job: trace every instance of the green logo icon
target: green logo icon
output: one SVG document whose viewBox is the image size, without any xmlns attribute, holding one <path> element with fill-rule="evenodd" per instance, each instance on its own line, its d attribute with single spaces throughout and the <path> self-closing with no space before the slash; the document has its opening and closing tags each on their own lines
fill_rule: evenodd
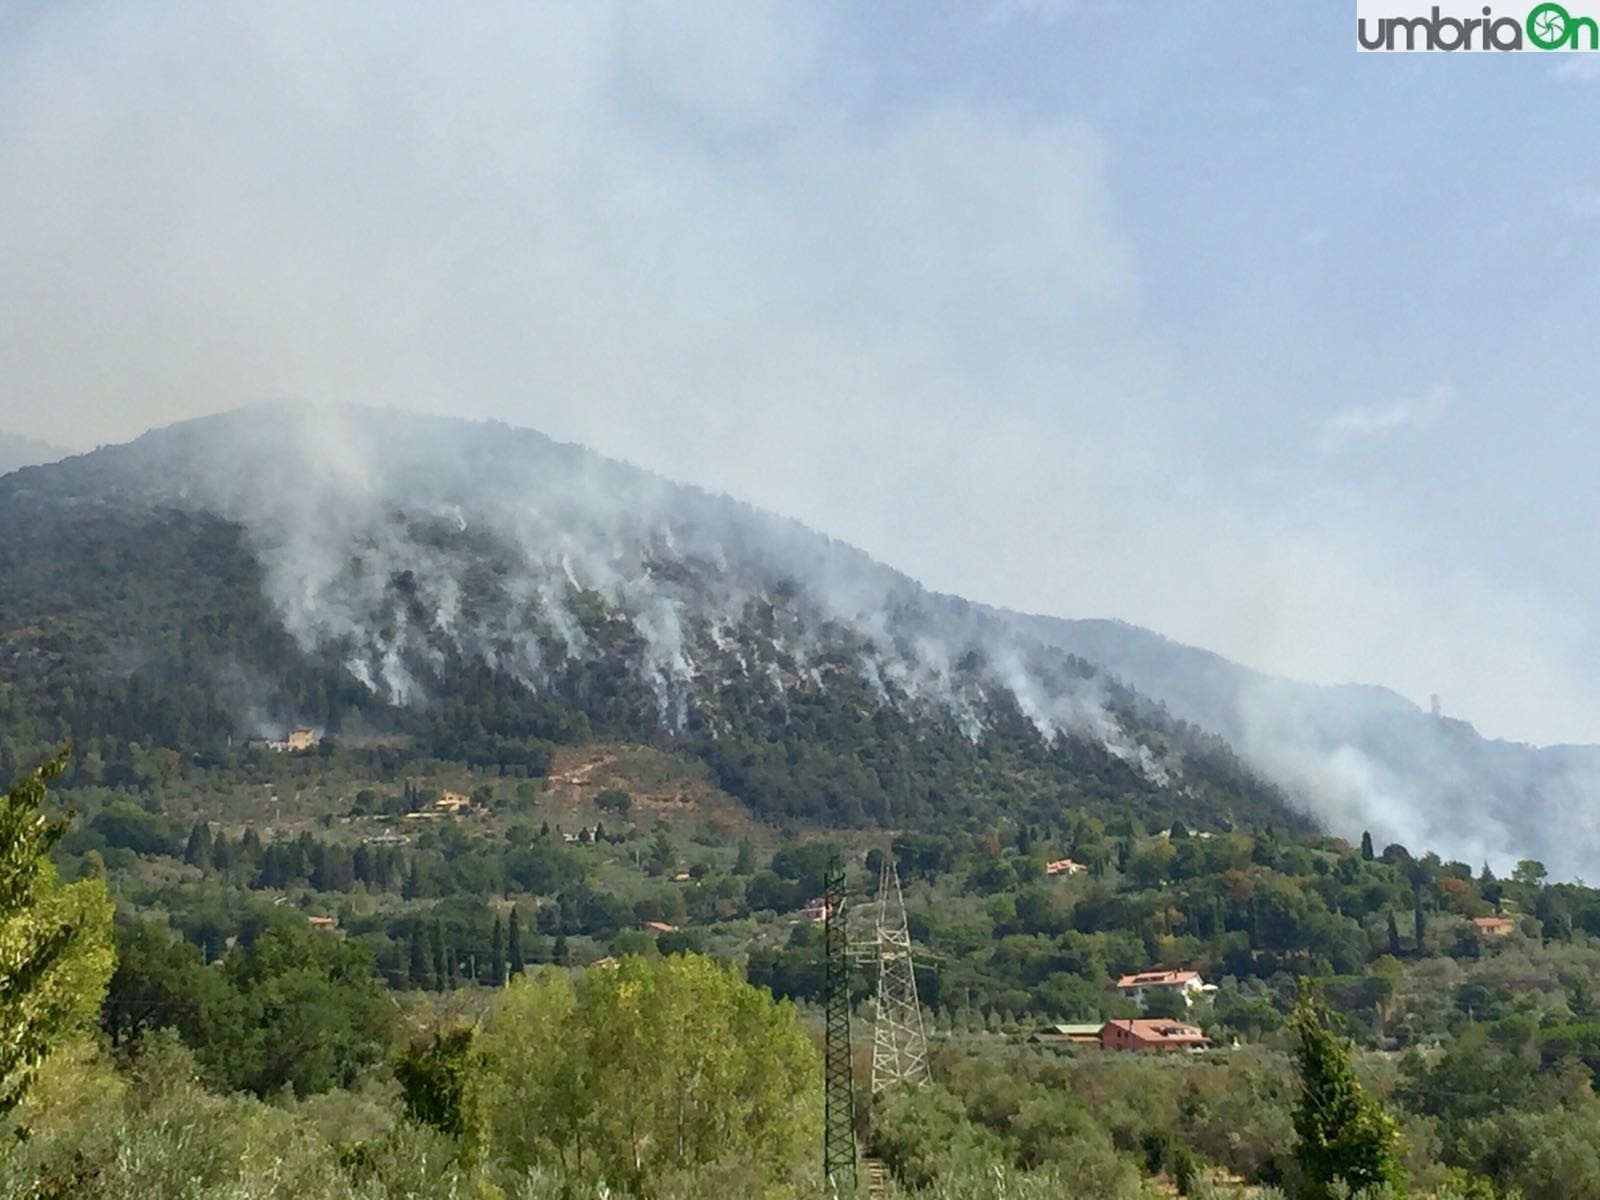
<svg viewBox="0 0 1600 1200">
<path fill-rule="evenodd" d="M 1525 24 L 1528 40 L 1533 46 L 1543 50 L 1583 49 L 1582 41 L 1586 40 L 1588 50 L 1600 49 L 1600 27 L 1593 18 L 1574 17 L 1562 3 L 1546 2 L 1536 6 L 1529 14 Z M 1588 39 L 1581 38 L 1584 32 Z"/>
</svg>

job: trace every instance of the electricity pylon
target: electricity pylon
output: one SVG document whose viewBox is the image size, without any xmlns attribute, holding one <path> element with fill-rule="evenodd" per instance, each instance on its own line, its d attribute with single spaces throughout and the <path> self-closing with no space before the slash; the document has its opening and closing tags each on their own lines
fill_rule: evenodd
<svg viewBox="0 0 1600 1200">
<path fill-rule="evenodd" d="M 834 1197 L 855 1197 L 857 1185 L 857 1161 L 854 1122 L 854 1103 L 850 1027 L 850 959 L 844 907 L 845 885 L 843 866 L 835 859 L 826 872 L 824 890 L 825 1091 L 823 1166 L 824 1179 Z"/>
<path fill-rule="evenodd" d="M 916 986 L 912 948 L 898 872 L 891 852 L 883 855 L 876 917 L 877 1005 L 873 1045 L 872 1090 L 875 1095 L 900 1082 L 920 1086 L 930 1080 L 926 1040 Z"/>
</svg>

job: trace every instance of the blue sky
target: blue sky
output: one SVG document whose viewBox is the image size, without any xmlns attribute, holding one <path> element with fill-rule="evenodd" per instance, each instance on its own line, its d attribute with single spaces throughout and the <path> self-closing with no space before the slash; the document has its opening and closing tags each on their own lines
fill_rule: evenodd
<svg viewBox="0 0 1600 1200">
<path fill-rule="evenodd" d="M 1600 742 L 1594 448 L 1599 434 L 1589 365 L 1600 287 L 1600 73 L 1584 55 L 1357 55 L 1350 8 L 1300 5 L 1049 3 L 815 5 L 707 3 L 476 7 L 465 13 L 373 6 L 38 5 L 0 11 L 0 427 L 83 446 L 270 396 L 341 399 L 512 420 L 801 517 L 949 591 L 1044 612 L 1120 616 L 1288 675 L 1385 683 L 1509 737 Z"/>
</svg>

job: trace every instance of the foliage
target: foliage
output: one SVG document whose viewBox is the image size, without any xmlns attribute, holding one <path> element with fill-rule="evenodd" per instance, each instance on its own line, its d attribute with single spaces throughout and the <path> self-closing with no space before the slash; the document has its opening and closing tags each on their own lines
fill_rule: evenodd
<svg viewBox="0 0 1600 1200">
<path fill-rule="evenodd" d="M 1360 1190 L 1388 1186 L 1396 1197 L 1404 1195 L 1405 1175 L 1399 1158 L 1400 1134 L 1397 1122 L 1364 1090 L 1354 1071 L 1351 1046 L 1332 1029 L 1333 1017 L 1311 984 L 1303 982 L 1289 1023 L 1298 1040 L 1296 1058 L 1302 1092 L 1294 1121 L 1298 1139 L 1297 1157 L 1307 1180 L 1308 1196 L 1320 1200 L 1333 1195 L 1331 1188 L 1338 1182 Z"/>
<path fill-rule="evenodd" d="M 566 975 L 549 968 L 513 982 L 496 1006 L 478 1043 L 484 1061 L 476 1101 L 482 1107 L 485 1136 L 496 1155 L 515 1166 L 554 1165 L 573 1178 L 601 1179 L 646 1191 L 667 1174 L 726 1161 L 751 1163 L 773 1179 L 795 1178 L 820 1134 L 820 1066 L 816 1051 L 795 1021 L 793 1010 L 748 986 L 735 972 L 694 954 L 655 960 L 626 958 L 613 968 L 591 971 L 577 990 Z"/>
<path fill-rule="evenodd" d="M 470 1118 L 468 1095 L 482 1066 L 482 1060 L 474 1045 L 474 1033 L 470 1026 L 435 1031 L 427 1043 L 410 1045 L 396 1060 L 395 1073 L 407 1113 L 415 1120 L 456 1138 L 467 1134 Z"/>
<path fill-rule="evenodd" d="M 29 1077 L 40 1061 L 68 1035 L 95 1016 L 114 965 L 110 933 L 111 908 L 102 879 L 88 878 L 63 886 L 57 880 L 49 849 L 66 832 L 66 818 L 51 820 L 42 811 L 47 783 L 59 777 L 68 759 L 65 752 L 20 780 L 0 800 L 0 1117 L 12 1110 L 22 1097 Z"/>
</svg>

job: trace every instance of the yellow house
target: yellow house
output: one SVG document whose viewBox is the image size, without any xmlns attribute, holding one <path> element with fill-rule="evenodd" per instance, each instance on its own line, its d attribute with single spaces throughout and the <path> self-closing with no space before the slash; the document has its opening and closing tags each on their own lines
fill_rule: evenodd
<svg viewBox="0 0 1600 1200">
<path fill-rule="evenodd" d="M 438 811 L 454 815 L 460 815 L 470 812 L 473 807 L 473 803 L 469 796 L 446 790 L 434 801 L 434 806 Z"/>
</svg>

